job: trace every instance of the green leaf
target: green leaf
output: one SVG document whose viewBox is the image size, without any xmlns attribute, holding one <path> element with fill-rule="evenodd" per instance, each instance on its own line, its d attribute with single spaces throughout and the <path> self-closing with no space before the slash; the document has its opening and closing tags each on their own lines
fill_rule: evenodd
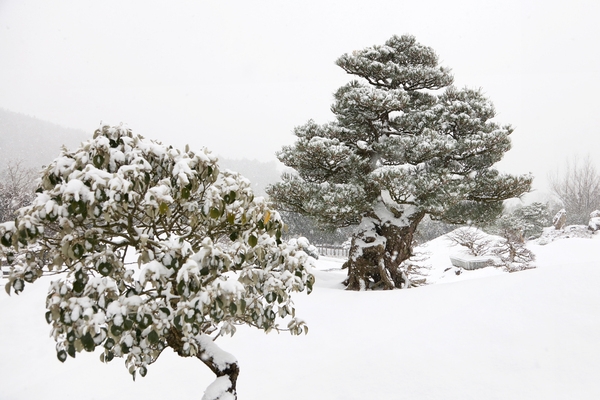
<svg viewBox="0 0 600 400">
<path fill-rule="evenodd" d="M 273 292 L 271 293 L 267 293 L 265 297 L 268 303 L 273 303 L 277 297 L 277 294 Z"/>
<path fill-rule="evenodd" d="M 104 162 L 104 158 L 102 155 L 98 154 L 93 157 L 93 163 L 96 168 L 100 168 L 103 166 Z"/>
<path fill-rule="evenodd" d="M 271 309 L 267 309 L 264 314 L 267 319 L 271 321 L 275 319 L 276 315 L 274 311 Z"/>
<path fill-rule="evenodd" d="M 151 344 L 155 344 L 158 343 L 159 339 L 159 337 L 158 333 L 154 330 L 152 330 L 148 335 L 148 340 Z"/>
<path fill-rule="evenodd" d="M 29 271 L 23 275 L 24 280 L 29 283 L 32 283 L 34 280 L 34 276 L 33 272 Z"/>
<path fill-rule="evenodd" d="M 118 337 L 122 334 L 123 330 L 123 328 L 114 324 L 111 327 L 111 332 L 114 336 Z"/>
<path fill-rule="evenodd" d="M 177 315 L 174 319 L 174 323 L 175 327 L 179 330 L 183 329 L 182 317 L 181 315 Z"/>
<path fill-rule="evenodd" d="M 250 237 L 248 239 L 248 243 L 251 247 L 255 247 L 257 244 L 257 240 L 256 236 L 252 235 L 250 235 Z"/>
<path fill-rule="evenodd" d="M 85 252 L 84 246 L 79 243 L 76 243 L 76 244 L 72 246 L 72 250 L 75 257 L 77 258 L 81 258 Z"/>
<path fill-rule="evenodd" d="M 112 264 L 111 264 L 107 262 L 102 262 L 104 263 L 100 263 L 98 267 L 98 272 L 103 276 L 107 276 L 111 273 L 113 268 Z"/>
<path fill-rule="evenodd" d="M 75 358 L 76 356 L 76 350 L 74 345 L 70 344 L 67 348 L 67 352 L 70 357 Z"/>
<path fill-rule="evenodd" d="M 45 313 L 45 318 L 48 324 L 50 324 L 52 321 L 52 313 L 53 312 L 49 311 Z"/>
<path fill-rule="evenodd" d="M 236 315 L 237 311 L 237 305 L 233 302 L 231 302 L 229 306 L 229 311 L 232 316 Z"/>
<path fill-rule="evenodd" d="M 81 280 L 76 280 L 73 284 L 73 288 L 74 292 L 78 294 L 83 292 L 85 288 L 85 283 Z"/>
<path fill-rule="evenodd" d="M 113 348 L 115 344 L 115 343 L 114 339 L 108 337 L 104 344 L 104 347 L 109 350 Z"/>
<path fill-rule="evenodd" d="M 235 241 L 238 237 L 239 236 L 238 232 L 235 231 L 231 233 L 229 237 L 231 241 Z"/>
<path fill-rule="evenodd" d="M 81 341 L 86 351 L 90 352 L 94 351 L 96 345 L 90 333 L 88 331 L 82 338 L 81 336 Z"/>
<path fill-rule="evenodd" d="M 64 363 L 66 361 L 67 357 L 67 353 L 63 350 L 62 350 L 58 352 L 57 353 L 57 357 L 60 362 Z"/>
<path fill-rule="evenodd" d="M 168 204 L 163 202 L 159 206 L 159 214 L 163 215 L 167 213 L 168 209 Z"/>
<path fill-rule="evenodd" d="M 143 367 L 140 367 L 138 371 L 139 371 L 140 376 L 145 377 L 147 373 L 147 368 L 142 366 Z"/>
<path fill-rule="evenodd" d="M 168 316 L 171 314 L 170 310 L 168 308 L 164 307 L 163 307 L 159 309 L 161 310 L 160 311 L 164 313 Z"/>
<path fill-rule="evenodd" d="M 193 314 L 190 316 L 189 317 L 187 313 L 185 313 L 184 316 L 184 321 L 190 323 L 194 321 L 195 319 L 195 314 Z"/>
<path fill-rule="evenodd" d="M 177 291 L 179 295 L 183 295 L 185 291 L 186 287 L 186 282 L 182 280 L 178 283 L 177 287 Z"/>
<path fill-rule="evenodd" d="M 190 189 L 186 188 L 183 188 L 181 194 L 182 199 L 186 200 L 189 199 L 190 195 Z"/>
<path fill-rule="evenodd" d="M 0 238 L 0 242 L 3 246 L 8 247 L 10 247 L 12 244 L 12 235 L 8 234 L 10 233 L 6 233 Z"/>
<path fill-rule="evenodd" d="M 149 314 L 145 314 L 141 319 L 141 320 L 138 325 L 142 329 L 144 329 L 151 325 L 153 321 L 152 316 Z"/>
<path fill-rule="evenodd" d="M 211 207 L 209 211 L 209 216 L 214 219 L 218 219 L 221 215 L 221 214 L 220 210 L 214 207 Z"/>
<path fill-rule="evenodd" d="M 130 319 L 124 319 L 123 326 L 124 330 L 130 330 L 133 326 L 133 321 Z"/>
<path fill-rule="evenodd" d="M 21 279 L 17 279 L 12 282 L 12 286 L 16 294 L 18 294 L 23 291 L 24 287 L 24 281 Z"/>
</svg>

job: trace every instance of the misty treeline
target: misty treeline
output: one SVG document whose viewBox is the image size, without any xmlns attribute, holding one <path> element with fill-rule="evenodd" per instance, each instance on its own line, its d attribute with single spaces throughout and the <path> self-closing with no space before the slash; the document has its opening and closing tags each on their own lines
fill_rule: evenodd
<svg viewBox="0 0 600 400">
<path fill-rule="evenodd" d="M 594 163 L 594 160 L 589 154 L 582 158 L 571 157 L 566 160 L 564 165 L 549 175 L 550 189 L 552 193 L 559 201 L 566 212 L 567 224 L 588 224 L 592 212 L 600 209 L 600 174 L 598 169 Z"/>
<path fill-rule="evenodd" d="M 37 170 L 34 168 L 27 168 L 22 160 L 12 160 L 7 162 L 0 174 L 0 222 L 10 221 L 16 219 L 16 211 L 20 208 L 31 204 L 35 194 Z"/>
</svg>

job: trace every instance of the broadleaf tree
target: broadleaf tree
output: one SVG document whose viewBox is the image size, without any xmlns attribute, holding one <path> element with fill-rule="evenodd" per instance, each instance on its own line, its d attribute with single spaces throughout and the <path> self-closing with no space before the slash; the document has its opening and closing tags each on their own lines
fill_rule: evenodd
<svg viewBox="0 0 600 400">
<path fill-rule="evenodd" d="M 495 114 L 493 105 L 480 90 L 454 88 L 450 69 L 438 66 L 438 58 L 434 50 L 418 43 L 412 35 L 394 36 L 385 43 L 343 55 L 336 61 L 337 65 L 356 78 L 336 91 L 331 109 L 336 118 L 333 122 L 318 124 L 312 121 L 295 128 L 296 142 L 283 148 L 277 155 L 284 164 L 296 171 L 284 174 L 280 182 L 269 187 L 268 193 L 280 209 L 310 215 L 324 225 L 339 227 L 357 225 L 353 238 L 349 258 L 345 264 L 348 269 L 347 288 L 355 290 L 380 287 L 388 289 L 411 286 L 401 264 L 412 255 L 413 235 L 420 221 L 428 214 L 431 218 L 452 223 L 480 222 L 492 220 L 502 212 L 502 200 L 522 195 L 530 189 L 532 177 L 502 174 L 493 167 L 510 148 L 511 127 L 493 122 Z"/>
<path fill-rule="evenodd" d="M 11 265 L 6 291 L 22 292 L 26 285 L 45 275 L 57 275 L 48 288 L 46 318 L 56 343 L 57 358 L 62 362 L 82 351 L 101 350 L 100 359 L 105 362 L 122 357 L 131 374 L 146 375 L 148 366 L 168 347 L 183 357 L 197 357 L 216 374 L 217 378 L 205 393 L 205 399 L 230 399 L 236 397 L 236 381 L 239 371 L 236 359 L 218 348 L 214 341 L 219 335 L 233 334 L 240 323 L 264 330 L 289 330 L 293 335 L 306 331 L 305 323 L 296 317 L 290 292 L 311 291 L 314 278 L 309 272 L 311 261 L 298 241 L 281 242 L 282 219 L 262 197 L 254 198 L 249 181 L 234 172 L 219 171 L 216 158 L 206 149 L 198 152 L 178 150 L 144 138 L 123 127 L 102 126 L 91 139 L 72 152 L 65 150 L 43 171 L 37 195 L 30 206 L 19 209 L 16 220 L 0 224 L 0 261 Z M 282 320 L 288 328 L 279 328 Z"/>
</svg>

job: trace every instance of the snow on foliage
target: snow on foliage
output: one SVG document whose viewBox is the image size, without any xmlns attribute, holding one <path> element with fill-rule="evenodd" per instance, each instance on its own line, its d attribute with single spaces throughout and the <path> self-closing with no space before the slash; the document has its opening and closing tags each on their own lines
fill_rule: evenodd
<svg viewBox="0 0 600 400">
<path fill-rule="evenodd" d="M 312 121 L 294 129 L 298 140 L 292 145 L 283 147 L 278 156 L 281 162 L 296 170 L 295 174 L 284 174 L 281 182 L 271 186 L 267 191 L 281 209 L 312 217 L 324 226 L 335 228 L 357 225 L 347 265 L 349 273 L 347 288 L 355 290 L 380 287 L 390 289 L 410 286 L 404 275 L 402 263 L 411 256 L 414 231 L 425 215 L 450 223 L 489 222 L 501 213 L 503 200 L 521 195 L 529 190 L 532 179 L 530 175 L 516 176 L 499 173 L 494 166 L 510 148 L 511 126 L 494 123 L 495 109 L 481 90 L 459 89 L 451 85 L 453 80 L 449 69 L 438 65 L 438 58 L 434 50 L 418 43 L 412 35 L 391 37 L 384 45 L 377 45 L 340 56 L 336 64 L 356 78 L 336 91 L 332 108 L 336 121 L 320 125 Z"/>
<path fill-rule="evenodd" d="M 102 350 L 101 360 L 107 362 L 122 356 L 131 375 L 145 375 L 149 364 L 153 363 L 166 347 L 171 347 L 181 356 L 197 356 L 219 376 L 230 376 L 228 393 L 235 394 L 236 360 L 216 350 L 212 340 L 221 335 L 234 333 L 238 324 L 247 324 L 266 331 L 279 328 L 278 321 L 284 319 L 291 334 L 298 334 L 306 329 L 304 322 L 296 318 L 290 292 L 311 291 L 314 278 L 309 272 L 311 260 L 303 249 L 307 243 L 297 241 L 281 242 L 282 219 L 262 197 L 254 198 L 249 182 L 237 173 L 219 171 L 216 158 L 206 149 L 199 152 L 181 151 L 144 138 L 123 127 L 102 126 L 89 141 L 73 152 L 64 151 L 43 172 L 37 196 L 30 206 L 20 209 L 16 221 L 0 224 L 0 256 L 11 265 L 6 291 L 19 292 L 43 275 L 57 275 L 48 292 L 46 317 L 56 344 L 57 357 L 62 362 L 82 351 Z"/>
</svg>

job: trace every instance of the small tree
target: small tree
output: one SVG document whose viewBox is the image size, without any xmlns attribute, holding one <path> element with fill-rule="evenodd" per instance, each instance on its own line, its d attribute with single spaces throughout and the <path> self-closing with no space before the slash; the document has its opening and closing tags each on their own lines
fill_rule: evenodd
<svg viewBox="0 0 600 400">
<path fill-rule="evenodd" d="M 215 158 L 207 151 L 180 151 L 143 138 L 122 127 L 104 126 L 75 152 L 64 152 L 42 173 L 39 194 L 30 206 L 20 209 L 16 221 L 0 224 L 1 259 L 12 265 L 6 289 L 18 293 L 45 274 L 60 275 L 49 287 L 46 318 L 56 343 L 57 357 L 62 362 L 82 351 L 103 350 L 99 358 L 105 363 L 122 356 L 131 374 L 146 375 L 148 365 L 155 362 L 165 348 L 170 347 L 180 356 L 198 358 L 218 376 L 211 388 L 211 399 L 235 398 L 239 367 L 234 357 L 219 350 L 214 342 L 219 335 L 234 334 L 236 324 L 246 324 L 267 331 L 278 328 L 278 318 L 288 318 L 287 330 L 296 335 L 307 327 L 297 318 L 289 292 L 311 290 L 314 277 L 306 270 L 310 260 L 294 241 L 282 243 L 280 239 L 283 224 L 278 213 L 270 208 L 262 198 L 254 198 L 248 181 L 235 173 L 219 171 Z"/>
<path fill-rule="evenodd" d="M 533 268 L 532 263 L 535 259 L 535 254 L 526 248 L 525 239 L 525 233 L 534 229 L 532 222 L 523 216 L 524 214 L 517 212 L 502 215 L 496 222 L 492 228 L 492 231 L 505 239 L 494 249 L 494 253 L 499 257 L 502 266 L 509 272 L 514 272 L 523 270 Z M 537 209 L 537 205 L 529 208 L 532 209 Z"/>
<path fill-rule="evenodd" d="M 267 191 L 281 209 L 310 215 L 324 225 L 339 227 L 359 225 L 353 236 L 349 258 L 346 264 L 348 271 L 347 287 L 354 290 L 379 287 L 389 289 L 411 286 L 401 264 L 412 256 L 413 235 L 426 213 L 438 220 L 453 223 L 479 222 L 492 220 L 501 212 L 503 200 L 521 195 L 530 189 L 531 177 L 503 175 L 492 167 L 510 147 L 509 136 L 514 129 L 490 121 L 496 115 L 493 106 L 480 90 L 460 89 L 450 86 L 453 79 L 449 69 L 438 66 L 438 58 L 433 50 L 416 42 L 414 37 L 407 35 L 394 36 L 381 46 L 375 46 L 341 56 L 336 64 L 357 78 L 339 89 L 334 95 L 335 101 L 331 108 L 336 118 L 335 122 L 319 125 L 312 121 L 295 129 L 296 144 L 284 147 L 278 154 L 280 161 L 296 170 L 296 174 L 284 174 L 282 181 L 270 187 Z"/>
<path fill-rule="evenodd" d="M 14 219 L 16 210 L 31 203 L 35 194 L 35 180 L 36 174 L 34 169 L 24 167 L 23 162 L 19 160 L 13 160 L 8 162 L 5 169 L 0 177 L 0 223 Z"/>
<path fill-rule="evenodd" d="M 446 237 L 454 245 L 459 245 L 465 248 L 471 256 L 481 256 L 488 255 L 491 251 L 493 244 L 493 240 L 488 237 L 484 232 L 474 227 L 464 227 L 455 230 L 447 234 Z"/>
<path fill-rule="evenodd" d="M 580 161 L 576 159 L 571 159 L 566 161 L 564 171 L 561 173 L 557 172 L 549 177 L 551 190 L 558 198 L 561 201 L 566 213 L 569 224 L 588 224 L 590 213 L 600 207 L 600 174 L 589 155 Z"/>
<path fill-rule="evenodd" d="M 524 239 L 538 238 L 542 233 L 544 228 L 550 226 L 552 222 L 549 211 L 549 206 L 546 204 L 535 202 L 525 206 L 514 210 L 512 214 L 519 221 L 518 226 L 519 224 Z"/>
</svg>

